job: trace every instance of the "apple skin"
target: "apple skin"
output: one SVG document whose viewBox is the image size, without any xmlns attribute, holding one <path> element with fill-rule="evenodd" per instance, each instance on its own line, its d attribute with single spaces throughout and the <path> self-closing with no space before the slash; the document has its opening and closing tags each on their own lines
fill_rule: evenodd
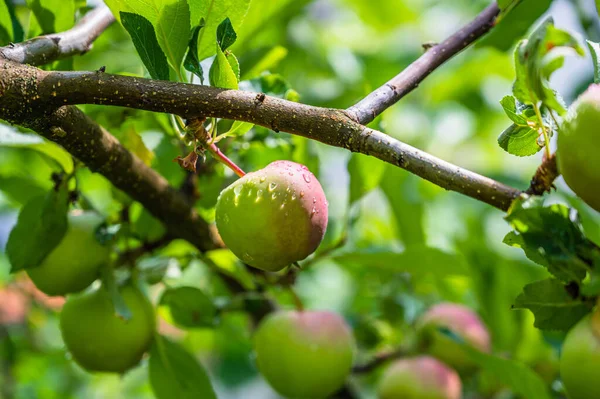
<svg viewBox="0 0 600 399">
<path fill-rule="evenodd" d="M 600 151 L 600 85 L 593 84 L 573 103 L 559 131 L 557 143 L 557 158 L 558 168 L 568 186 L 584 201 L 595 210 L 600 212 L 600 159 L 598 155 Z"/>
<path fill-rule="evenodd" d="M 93 212 L 73 212 L 68 215 L 68 228 L 62 240 L 46 257 L 38 267 L 27 269 L 27 273 L 38 289 L 50 296 L 56 296 L 79 292 L 86 288 L 98 277 L 99 269 L 109 261 L 110 255 L 110 247 L 101 245 L 95 238 L 95 229 L 104 221 L 99 215 Z"/>
<path fill-rule="evenodd" d="M 600 314 L 597 310 L 594 314 L 586 316 L 581 320 L 568 332 L 563 343 L 560 361 L 560 374 L 565 388 L 570 399 L 583 399 L 600 398 L 600 380 L 599 376 L 600 364 Z"/>
<path fill-rule="evenodd" d="M 288 161 L 276 161 L 257 171 L 248 174 L 231 184 L 220 193 L 216 207 L 216 223 L 218 231 L 223 241 L 236 256 L 249 265 L 267 271 L 278 271 L 296 261 L 302 260 L 315 251 L 322 240 L 326 230 L 328 217 L 328 206 L 324 192 L 319 182 L 306 166 Z"/>
<path fill-rule="evenodd" d="M 278 311 L 266 317 L 256 330 L 253 341 L 258 369 L 273 389 L 285 397 L 292 398 L 315 399 L 328 397 L 342 387 L 351 370 L 355 351 L 355 342 L 350 328 L 339 315 L 325 311 Z"/>
<path fill-rule="evenodd" d="M 60 329 L 66 346 L 75 361 L 83 368 L 91 372 L 106 372 L 123 373 L 138 364 L 144 354 L 150 347 L 155 329 L 155 319 L 153 307 L 146 297 L 136 288 L 132 286 L 126 286 L 119 290 L 132 315 L 131 319 L 127 321 L 116 314 L 109 293 L 102 287 L 90 293 L 84 293 L 69 297 L 62 310 L 60 317 Z"/>
<path fill-rule="evenodd" d="M 401 359 L 396 361 L 389 366 L 381 377 L 378 388 L 378 395 L 379 399 L 461 399 L 462 387 L 461 381 L 458 375 L 455 371 L 433 357 L 427 356 L 417 356 L 419 357 Z"/>
<path fill-rule="evenodd" d="M 432 307 L 419 319 L 417 326 L 422 344 L 426 347 L 427 353 L 435 357 L 461 373 L 468 374 L 476 369 L 476 365 L 465 350 L 462 345 L 440 331 L 434 329 L 447 329 L 479 351 L 489 353 L 491 348 L 490 336 L 486 327 L 477 314 L 467 307 L 462 305 L 450 303 L 442 303 Z"/>
</svg>

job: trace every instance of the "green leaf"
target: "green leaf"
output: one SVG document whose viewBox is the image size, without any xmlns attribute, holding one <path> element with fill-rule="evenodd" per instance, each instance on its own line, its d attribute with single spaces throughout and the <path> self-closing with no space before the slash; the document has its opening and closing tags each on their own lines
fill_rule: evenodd
<svg viewBox="0 0 600 399">
<path fill-rule="evenodd" d="M 184 399 L 217 399 L 208 376 L 202 365 L 188 352 L 179 345 L 160 335 L 156 335 L 150 352 L 149 367 L 149 378 L 152 389 L 157 399 L 169 399 L 173 398 Z"/>
<path fill-rule="evenodd" d="M 583 234 L 575 211 L 563 205 L 555 204 L 545 207 L 543 205 L 543 200 L 537 197 L 533 197 L 525 200 L 518 200 L 514 203 L 505 219 L 509 222 L 515 231 L 515 234 L 509 235 L 504 241 L 510 245 L 522 247 L 529 258 L 546 267 L 550 273 L 565 283 L 582 281 L 590 269 L 589 262 L 590 254 L 596 247 Z"/>
<path fill-rule="evenodd" d="M 347 167 L 350 177 L 350 193 L 349 200 L 351 204 L 363 197 L 367 193 L 378 187 L 385 171 L 385 164 L 376 158 L 358 153 L 352 153 Z"/>
<path fill-rule="evenodd" d="M 33 268 L 40 265 L 49 253 L 59 244 L 66 232 L 68 224 L 67 218 L 68 206 L 68 190 L 66 184 L 61 184 L 58 191 L 52 190 L 44 196 L 36 197 L 29 201 L 20 211 L 17 223 L 10 233 L 6 248 L 7 255 L 11 264 L 11 273 L 24 269 Z"/>
<path fill-rule="evenodd" d="M 499 6 L 503 12 L 499 17 L 495 26 L 479 43 L 479 45 L 488 46 L 492 46 L 500 50 L 505 51 L 509 50 L 517 40 L 524 36 L 532 25 L 550 6 L 552 0 L 503 0 L 503 6 Z"/>
<path fill-rule="evenodd" d="M 226 58 L 231 67 L 233 72 L 236 77 L 237 82 L 239 83 L 240 79 L 240 66 L 239 62 L 237 58 L 232 52 L 228 51 L 226 53 Z"/>
<path fill-rule="evenodd" d="M 251 130 L 254 125 L 253 123 L 240 121 L 235 121 L 232 125 L 229 131 L 221 135 L 220 136 L 221 139 L 227 137 L 239 137 Z"/>
<path fill-rule="evenodd" d="M 0 1 L 0 44 L 5 45 L 14 40 L 13 22 L 10 11 L 5 1 Z"/>
<path fill-rule="evenodd" d="M 217 43 L 216 47 L 217 55 L 213 62 L 209 72 L 209 79 L 211 86 L 227 89 L 238 89 L 238 79 L 227 58 Z"/>
<path fill-rule="evenodd" d="M 126 127 L 120 137 L 121 144 L 127 149 L 134 154 L 147 165 L 150 166 L 154 157 L 154 153 L 147 148 L 141 137 L 136 130 L 135 125 L 131 124 Z"/>
<path fill-rule="evenodd" d="M 199 25 L 195 26 L 192 32 L 191 38 L 188 44 L 188 52 L 185 58 L 184 63 L 184 68 L 189 71 L 195 74 L 200 80 L 202 85 L 204 81 L 203 70 L 200 64 L 200 60 L 198 58 L 198 53 L 197 49 L 198 45 L 198 35 L 200 31 L 204 26 L 204 20 L 201 20 Z"/>
<path fill-rule="evenodd" d="M 556 279 L 552 278 L 543 280 L 528 284 L 524 287 L 523 292 L 516 298 L 513 308 L 528 309 L 534 314 L 535 318 L 534 326 L 543 330 L 554 330 L 567 331 L 574 325 L 584 316 L 590 312 L 593 306 L 593 302 L 585 302 L 580 299 L 574 299 L 568 292 L 563 283 Z"/>
<path fill-rule="evenodd" d="M 19 132 L 15 129 L 5 125 L 0 125 L 0 147 L 28 148 L 43 154 L 55 162 L 67 173 L 72 173 L 74 166 L 72 156 L 61 147 L 34 134 L 24 134 Z"/>
<path fill-rule="evenodd" d="M 12 41 L 16 43 L 22 42 L 25 38 L 25 34 L 22 26 L 16 14 L 15 10 L 15 6 L 12 1 L 5 0 L 4 2 L 7 6 L 11 18 L 12 24 Z"/>
<path fill-rule="evenodd" d="M 159 303 L 167 309 L 173 322 L 180 327 L 187 328 L 212 327 L 215 325 L 217 310 L 210 298 L 197 288 L 191 287 L 177 287 L 165 290 L 162 295 Z"/>
<path fill-rule="evenodd" d="M 15 201 L 20 204 L 24 204 L 31 200 L 32 198 L 42 196 L 47 192 L 48 188 L 41 185 L 41 182 L 37 181 L 29 176 L 18 174 L 0 173 L 0 190 L 10 199 Z"/>
<path fill-rule="evenodd" d="M 149 21 L 154 31 L 154 36 L 168 63 L 179 77 L 180 69 L 188 44 L 190 32 L 190 11 L 186 0 L 107 0 L 106 3 L 110 8 L 115 16 L 123 22 L 121 12 L 137 14 Z M 152 51 L 150 57 L 157 57 L 155 53 L 153 36 L 148 28 L 144 27 L 142 34 L 139 40 L 145 43 L 148 41 L 152 42 Z M 199 21 L 199 17 L 193 21 Z M 137 45 L 136 49 L 140 52 Z"/>
<path fill-rule="evenodd" d="M 42 30 L 42 34 L 46 34 L 56 32 L 61 32 L 69 29 L 74 25 L 75 17 L 75 4 L 74 0 L 27 0 L 27 5 L 32 11 Z"/>
<path fill-rule="evenodd" d="M 139 215 L 133 222 L 131 227 L 132 233 L 136 234 L 136 236 L 146 241 L 151 242 L 158 240 L 165 235 L 166 229 L 161 221 L 156 218 L 151 214 L 145 208 L 141 208 Z M 139 208 L 136 206 L 132 211 L 132 215 L 137 212 Z"/>
<path fill-rule="evenodd" d="M 139 271 L 142 278 L 149 284 L 156 284 L 162 281 L 171 265 L 177 265 L 177 260 L 169 257 L 147 257 L 137 262 L 136 267 Z"/>
<path fill-rule="evenodd" d="M 513 7 L 523 0 L 498 0 L 497 3 L 501 11 L 504 11 L 510 7 Z"/>
<path fill-rule="evenodd" d="M 514 124 L 512 124 L 499 135 L 498 142 L 499 146 L 507 152 L 513 155 L 520 156 L 528 156 L 536 154 L 542 148 L 538 143 L 539 134 L 537 130 L 527 126 L 521 126 Z"/>
<path fill-rule="evenodd" d="M 121 22 L 130 35 L 137 51 L 142 61 L 153 79 L 164 80 L 169 80 L 169 66 L 166 58 L 158 43 L 153 26 L 147 19 L 140 15 L 127 12 L 120 12 Z"/>
<path fill-rule="evenodd" d="M 258 61 L 253 64 L 251 68 L 242 75 L 242 80 L 247 80 L 259 77 L 262 73 L 276 67 L 288 54 L 288 50 L 284 47 L 278 45 L 268 50 L 268 52 L 261 57 Z"/>
<path fill-rule="evenodd" d="M 471 358 L 478 364 L 481 369 L 486 371 L 491 374 L 500 382 L 510 387 L 512 392 L 524 398 L 549 399 L 551 398 L 545 383 L 539 375 L 528 367 L 523 363 L 515 360 L 507 359 L 480 352 L 468 345 L 463 346 Z"/>
<path fill-rule="evenodd" d="M 223 52 L 229 47 L 234 44 L 237 38 L 237 35 L 229 18 L 225 18 L 219 25 L 217 28 L 217 42 Z"/>
<path fill-rule="evenodd" d="M 566 111 L 566 106 L 558 94 L 548 86 L 551 74 L 563 65 L 565 56 L 570 54 L 583 55 L 584 51 L 576 38 L 569 33 L 555 27 L 552 18 L 546 18 L 533 32 L 528 39 L 520 42 L 515 51 L 516 80 L 513 89 L 513 93 L 518 100 L 525 104 L 537 104 L 539 101 L 562 116 Z"/>
<path fill-rule="evenodd" d="M 600 83 L 600 44 L 589 40 L 586 40 L 589 49 L 592 57 L 594 68 L 594 83 Z"/>
<path fill-rule="evenodd" d="M 438 249 L 421 245 L 415 245 L 408 248 L 403 252 L 373 252 L 355 251 L 333 256 L 332 260 L 340 263 L 375 268 L 395 273 L 405 272 L 417 275 L 430 274 L 438 276 L 467 275 L 468 271 L 465 259 L 461 255 L 448 253 Z"/>
<path fill-rule="evenodd" d="M 158 41 L 168 60 L 171 66 L 179 77 L 180 72 L 180 68 L 188 45 L 188 41 L 191 28 L 190 25 L 190 12 L 188 4 L 186 0 L 162 0 L 162 5 L 159 9 L 158 19 L 154 25 Z"/>
<path fill-rule="evenodd" d="M 214 43 L 218 27 L 225 18 L 229 18 L 235 31 L 239 32 L 251 2 L 251 0 L 196 0 L 190 1 L 191 21 L 197 21 L 203 18 L 206 22 L 206 26 L 200 33 L 198 43 L 198 58 L 202 60 L 215 54 L 215 48 Z"/>
</svg>

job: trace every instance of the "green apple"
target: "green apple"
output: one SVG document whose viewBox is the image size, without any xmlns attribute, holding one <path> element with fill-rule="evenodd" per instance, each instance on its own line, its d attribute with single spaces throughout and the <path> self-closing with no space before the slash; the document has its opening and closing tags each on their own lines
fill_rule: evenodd
<svg viewBox="0 0 600 399">
<path fill-rule="evenodd" d="M 430 356 L 420 356 L 418 357 L 401 359 L 396 361 L 387 368 L 382 377 L 379 383 L 378 390 L 378 395 L 380 399 L 461 399 L 462 387 L 461 380 L 456 372 L 441 362 Z"/>
<path fill-rule="evenodd" d="M 467 307 L 458 304 L 448 303 L 443 303 L 431 307 L 419 320 L 417 324 L 421 342 L 427 353 L 433 356 L 462 373 L 472 372 L 477 367 L 463 346 L 465 343 L 482 352 L 489 352 L 491 344 L 488 330 L 477 314 Z M 456 337 L 452 337 L 441 330 L 446 330 Z M 457 337 L 464 342 L 456 342 Z"/>
<path fill-rule="evenodd" d="M 600 85 L 593 84 L 572 105 L 559 131 L 557 146 L 557 159 L 559 171 L 568 185 L 580 198 L 597 211 L 600 211 L 600 159 L 598 155 L 600 151 Z"/>
<path fill-rule="evenodd" d="M 98 276 L 100 267 L 104 265 L 109 261 L 110 253 L 110 248 L 99 243 L 95 237 L 95 230 L 104 220 L 95 212 L 71 212 L 68 216 L 68 228 L 60 243 L 50 252 L 39 266 L 26 270 L 29 276 L 39 290 L 52 296 L 78 292 L 88 287 Z"/>
<path fill-rule="evenodd" d="M 568 333 L 563 343 L 559 367 L 562 380 L 570 399 L 583 399 L 600 398 L 600 380 L 599 376 L 600 364 L 600 313 L 596 312 L 585 317 L 574 326 Z"/>
<path fill-rule="evenodd" d="M 222 191 L 216 204 L 216 224 L 222 240 L 233 253 L 244 262 L 254 267 L 268 271 L 278 271 L 296 261 L 302 260 L 315 251 L 323 238 L 327 225 L 328 214 L 326 197 L 320 184 L 313 174 L 305 166 L 289 161 L 276 161 L 262 169 L 248 174 L 233 183 Z"/>
<path fill-rule="evenodd" d="M 258 327 L 254 336 L 254 345 L 257 364 L 261 373 L 272 387 L 282 395 L 291 398 L 315 399 L 328 397 L 342 387 L 351 370 L 355 348 L 355 342 L 350 328 L 339 315 L 325 311 L 278 311 L 266 317 Z"/>
<path fill-rule="evenodd" d="M 86 370 L 94 372 L 108 372 L 123 373 L 138 364 L 144 354 L 150 347 L 155 329 L 155 318 L 152 305 L 140 291 L 132 286 L 125 286 L 119 291 L 132 315 L 131 319 L 126 320 L 116 314 L 113 303 L 109 294 L 103 287 L 90 293 L 84 293 L 69 297 L 61 312 L 60 319 L 60 328 L 65 345 L 75 361 Z"/>
</svg>

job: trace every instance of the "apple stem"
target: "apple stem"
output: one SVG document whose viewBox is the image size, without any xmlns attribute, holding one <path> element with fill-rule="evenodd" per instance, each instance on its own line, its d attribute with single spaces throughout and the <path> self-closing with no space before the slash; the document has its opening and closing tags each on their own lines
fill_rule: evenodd
<svg viewBox="0 0 600 399">
<path fill-rule="evenodd" d="M 288 289 L 292 297 L 292 299 L 293 301 L 297 311 L 302 312 L 305 310 L 304 306 L 301 300 L 297 294 L 290 285 L 288 288 Z"/>
<path fill-rule="evenodd" d="M 240 177 L 244 177 L 246 173 L 238 166 L 224 154 L 222 153 L 215 143 L 211 143 L 206 145 L 206 149 L 220 162 L 231 169 L 234 173 Z"/>
</svg>

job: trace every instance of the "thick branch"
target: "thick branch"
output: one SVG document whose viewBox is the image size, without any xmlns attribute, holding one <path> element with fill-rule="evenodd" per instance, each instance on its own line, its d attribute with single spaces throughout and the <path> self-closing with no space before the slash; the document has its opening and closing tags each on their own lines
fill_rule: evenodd
<svg viewBox="0 0 600 399">
<path fill-rule="evenodd" d="M 358 103 L 347 109 L 350 116 L 359 123 L 366 124 L 372 121 L 380 114 L 416 88 L 434 70 L 489 31 L 494 25 L 495 19 L 500 10 L 495 2 L 489 6 L 471 22 L 441 43 L 434 46 L 399 74 L 382 86 L 371 93 Z"/>
<path fill-rule="evenodd" d="M 411 172 L 443 188 L 461 193 L 504 210 L 508 209 L 511 202 L 520 194 L 519 190 L 451 164 L 399 141 L 378 131 L 367 128 L 351 120 L 344 111 L 310 106 L 244 91 L 226 90 L 211 87 L 114 75 L 97 72 L 48 72 L 0 60 L 0 86 L 4 86 L 4 94 L 0 100 L 0 117 L 19 123 L 29 113 L 39 109 L 66 104 L 95 104 L 116 105 L 159 112 L 173 113 L 187 118 L 198 117 L 216 117 L 250 122 L 279 131 L 285 131 L 353 151 L 373 156 Z M 23 76 L 31 76 L 35 79 L 24 79 Z M 26 107 L 22 106 L 25 97 Z"/>
<path fill-rule="evenodd" d="M 109 8 L 103 3 L 87 14 L 71 29 L 67 31 L 38 37 L 19 44 L 14 44 L 0 49 L 0 56 L 15 62 L 36 65 L 41 65 L 62 58 L 85 53 L 90 49 L 93 41 L 115 20 Z"/>
</svg>

